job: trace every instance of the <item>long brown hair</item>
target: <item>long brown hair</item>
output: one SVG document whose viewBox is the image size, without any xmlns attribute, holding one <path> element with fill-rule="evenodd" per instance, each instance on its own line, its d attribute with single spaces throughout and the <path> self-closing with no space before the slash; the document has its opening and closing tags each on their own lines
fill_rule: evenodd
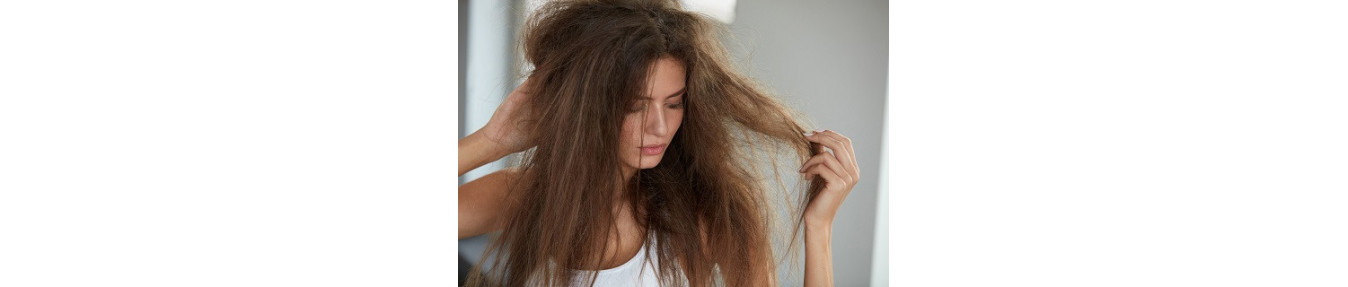
<svg viewBox="0 0 1348 287">
<path fill-rule="evenodd" d="M 690 286 L 768 284 L 776 281 L 775 237 L 783 231 L 779 207 L 791 206 L 790 247 L 796 244 L 802 208 L 822 186 L 818 181 L 788 191 L 775 168 L 772 173 L 787 196 L 777 196 L 765 183 L 759 154 L 773 158 L 783 153 L 802 161 L 819 151 L 802 136 L 805 131 L 791 111 L 750 79 L 736 72 L 719 42 L 724 28 L 701 15 L 682 11 L 675 1 L 592 0 L 588 1 L 555 1 L 543 5 L 528 21 L 521 38 L 526 59 L 535 67 L 530 77 L 535 84 L 525 108 L 535 148 L 524 155 L 519 166 L 519 178 L 510 189 L 500 233 L 492 236 L 486 257 L 497 255 L 486 278 L 470 278 L 470 285 L 530 285 L 565 286 L 584 270 L 597 270 L 608 247 L 606 241 L 615 227 L 615 200 L 630 200 L 631 210 L 648 239 L 654 239 L 662 286 L 679 286 L 685 278 Z M 623 120 L 633 102 L 643 95 L 654 61 L 668 56 L 684 64 L 687 73 L 684 120 L 659 164 L 624 182 L 617 153 Z M 798 200 L 785 206 L 773 199 Z"/>
</svg>

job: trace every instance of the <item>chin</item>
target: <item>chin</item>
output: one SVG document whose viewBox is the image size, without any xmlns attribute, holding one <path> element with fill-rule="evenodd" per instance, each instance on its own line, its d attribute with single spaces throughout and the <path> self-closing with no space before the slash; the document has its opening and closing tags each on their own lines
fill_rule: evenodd
<svg viewBox="0 0 1348 287">
<path fill-rule="evenodd" d="M 661 157 L 657 156 L 652 159 L 651 158 L 643 159 L 643 161 L 638 164 L 632 164 L 629 162 L 628 166 L 630 167 L 634 166 L 640 169 L 650 169 L 655 167 L 659 165 Z"/>
</svg>

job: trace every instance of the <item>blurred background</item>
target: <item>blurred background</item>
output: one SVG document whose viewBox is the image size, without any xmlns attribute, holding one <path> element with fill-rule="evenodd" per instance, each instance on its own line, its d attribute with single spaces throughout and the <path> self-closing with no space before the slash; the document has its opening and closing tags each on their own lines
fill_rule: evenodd
<svg viewBox="0 0 1348 287">
<path fill-rule="evenodd" d="M 731 35 L 725 44 L 745 73 L 767 86 L 815 126 L 807 128 L 836 130 L 852 139 L 861 173 L 861 179 L 844 203 L 834 223 L 833 252 L 835 279 L 838 286 L 887 286 L 888 227 L 886 203 L 888 182 L 879 175 L 887 173 L 884 126 L 887 86 L 888 38 L 887 2 L 875 0 L 819 1 L 787 1 L 741 0 L 737 1 L 681 1 L 687 9 L 706 14 L 728 25 Z M 543 1 L 459 0 L 459 124 L 460 138 L 484 126 L 505 95 L 519 84 L 519 61 L 516 34 L 530 11 Z M 461 271 L 478 262 L 486 244 L 486 236 L 480 236 L 459 241 Z M 459 178 L 461 184 L 504 167 L 512 159 L 508 158 L 474 170 Z M 800 283 L 784 282 L 786 286 L 796 286 Z"/>
</svg>

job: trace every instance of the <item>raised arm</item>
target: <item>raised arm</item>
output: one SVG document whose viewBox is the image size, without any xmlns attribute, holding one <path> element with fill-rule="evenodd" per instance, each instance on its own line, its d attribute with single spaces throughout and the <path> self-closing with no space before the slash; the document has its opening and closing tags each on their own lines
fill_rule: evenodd
<svg viewBox="0 0 1348 287">
<path fill-rule="evenodd" d="M 500 159 L 511 153 L 499 145 L 488 139 L 480 132 L 475 132 L 458 141 L 458 176 L 462 176 L 469 171 Z"/>
<path fill-rule="evenodd" d="M 528 142 L 528 132 L 521 123 L 523 105 L 528 96 L 527 91 L 532 81 L 527 81 L 510 94 L 496 110 L 486 126 L 458 141 L 458 175 L 462 176 L 469 171 L 502 158 L 510 154 L 525 150 L 531 146 Z M 496 230 L 500 227 L 498 217 L 504 206 L 509 185 L 518 175 L 518 171 L 507 168 L 458 186 L 459 212 L 458 232 L 461 239 L 475 236 Z"/>
<path fill-rule="evenodd" d="M 518 175 L 518 171 L 512 168 L 507 168 L 487 175 L 459 186 L 458 197 L 458 235 L 460 239 L 472 237 L 498 230 L 502 227 L 500 219 L 501 212 L 505 209 L 508 195 L 507 190 Z"/>
<path fill-rule="evenodd" d="M 533 81 L 531 77 L 510 93 L 502 103 L 494 112 L 488 123 L 481 129 L 472 133 L 459 141 L 458 154 L 458 175 L 461 176 L 471 170 L 499 159 L 507 155 L 525 150 L 532 146 L 528 141 L 530 132 L 522 122 L 527 113 L 524 106 L 533 87 Z"/>
<path fill-rule="evenodd" d="M 807 205 L 805 212 L 805 261 L 804 286 L 834 286 L 831 250 L 831 236 L 832 222 L 842 202 L 859 180 L 859 173 L 850 139 L 832 131 L 825 130 L 806 134 L 807 139 L 828 148 L 831 152 L 822 152 L 812 157 L 804 163 L 800 171 L 808 177 L 820 177 L 826 182 L 824 189 Z"/>
</svg>

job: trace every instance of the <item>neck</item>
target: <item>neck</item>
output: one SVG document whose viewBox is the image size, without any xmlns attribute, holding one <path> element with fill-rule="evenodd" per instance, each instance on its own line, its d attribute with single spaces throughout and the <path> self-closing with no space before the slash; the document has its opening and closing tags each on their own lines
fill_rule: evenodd
<svg viewBox="0 0 1348 287">
<path fill-rule="evenodd" d="M 635 175 L 638 169 L 624 165 L 620 169 L 624 182 L 627 182 L 631 180 Z"/>
<path fill-rule="evenodd" d="M 613 197 L 617 201 L 622 202 L 626 200 L 626 196 L 625 188 L 628 188 L 626 183 L 631 182 L 638 170 L 629 166 L 623 165 L 620 171 L 622 175 L 622 184 L 620 184 L 614 192 L 619 196 Z"/>
</svg>

